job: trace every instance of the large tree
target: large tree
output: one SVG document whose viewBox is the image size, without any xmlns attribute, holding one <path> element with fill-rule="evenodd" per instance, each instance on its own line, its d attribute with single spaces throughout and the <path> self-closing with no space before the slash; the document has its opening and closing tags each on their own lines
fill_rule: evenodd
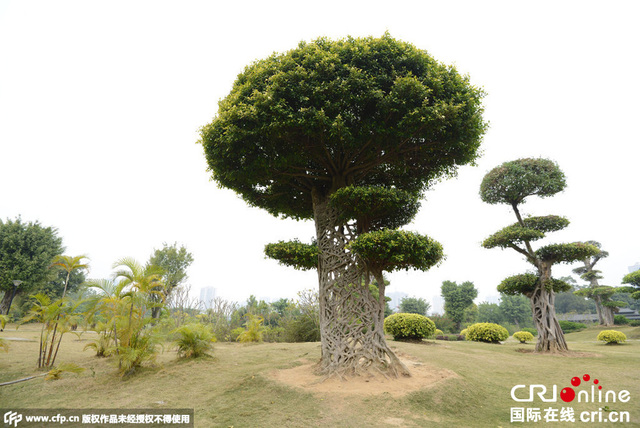
<svg viewBox="0 0 640 428">
<path fill-rule="evenodd" d="M 483 201 L 492 204 L 504 203 L 511 206 L 517 219 L 517 223 L 507 226 L 486 239 L 481 245 L 486 248 L 510 248 L 525 256 L 525 259 L 535 267 L 537 273 L 527 273 L 507 278 L 497 287 L 500 292 L 506 294 L 522 294 L 530 298 L 534 323 L 538 331 L 537 352 L 562 352 L 568 350 L 564 335 L 556 317 L 554 302 L 556 292 L 567 291 L 572 287 L 565 282 L 551 277 L 552 265 L 559 263 L 570 263 L 581 260 L 599 253 L 599 248 L 586 243 L 551 244 L 541 247 L 534 251 L 531 242 L 544 238 L 546 233 L 561 230 L 568 226 L 569 222 L 566 218 L 555 216 L 532 217 L 522 218 L 519 208 L 529 196 L 549 197 L 563 190 L 566 185 L 564 174 L 555 162 L 545 159 L 533 159 L 527 158 L 504 163 L 486 174 L 481 184 L 480 194 Z"/>
<path fill-rule="evenodd" d="M 18 295 L 28 293 L 37 288 L 41 287 L 53 278 L 53 272 L 48 269 L 55 257 L 63 252 L 62 239 L 58 237 L 56 228 L 42 226 L 39 222 L 23 222 L 20 217 L 15 220 L 0 221 L 0 291 L 4 291 L 4 295 L 0 303 L 0 314 L 8 314 L 14 297 Z M 14 281 L 19 281 L 18 286 L 14 285 Z"/>
<path fill-rule="evenodd" d="M 477 289 L 474 286 L 473 282 L 466 281 L 459 285 L 453 281 L 443 281 L 441 288 L 441 294 L 445 302 L 444 305 L 445 315 L 453 321 L 455 322 L 456 328 L 459 332 L 462 323 L 465 318 L 465 311 L 473 305 L 473 300 L 477 297 L 478 293 Z"/>
<path fill-rule="evenodd" d="M 415 197 L 438 180 L 455 174 L 457 167 L 475 161 L 484 130 L 481 101 L 483 93 L 452 67 L 437 62 L 426 52 L 386 35 L 379 38 L 351 38 L 335 41 L 322 38 L 310 43 L 301 42 L 297 48 L 252 63 L 238 76 L 229 95 L 220 102 L 217 116 L 201 130 L 201 139 L 210 170 L 218 183 L 239 193 L 247 203 L 264 209 L 276 216 L 297 219 L 313 219 L 315 223 L 317 258 L 311 262 L 318 270 L 322 345 L 321 369 L 326 373 L 348 371 L 377 362 L 385 342 L 371 337 L 379 328 L 380 307 L 361 280 L 367 271 L 373 275 L 401 265 L 385 266 L 383 258 L 357 253 L 373 248 L 373 241 L 362 242 L 357 251 L 348 246 L 367 233 L 381 233 L 377 239 L 391 239 L 392 227 L 407 223 L 398 216 L 394 225 L 370 218 L 361 211 L 346 213 L 341 202 L 331 203 L 331 196 L 343 188 L 352 187 L 351 195 L 366 206 L 368 196 L 357 194 L 361 187 L 398 190 Z M 411 208 L 397 199 L 391 203 L 396 212 Z M 400 240 L 409 246 L 409 241 L 426 243 L 404 234 Z"/>
</svg>

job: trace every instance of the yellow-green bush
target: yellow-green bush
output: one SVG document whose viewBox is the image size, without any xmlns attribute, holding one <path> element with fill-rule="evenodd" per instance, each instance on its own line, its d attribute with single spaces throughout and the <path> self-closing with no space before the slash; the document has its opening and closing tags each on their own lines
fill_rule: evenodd
<svg viewBox="0 0 640 428">
<path fill-rule="evenodd" d="M 444 334 L 442 330 L 438 329 L 436 329 L 433 335 L 433 336 L 437 337 L 439 336 L 443 336 Z"/>
<path fill-rule="evenodd" d="M 173 343 L 177 348 L 179 357 L 184 358 L 196 358 L 207 354 L 212 349 L 212 345 L 216 340 L 215 336 L 210 326 L 198 323 L 184 325 L 174 331 L 176 338 Z"/>
<path fill-rule="evenodd" d="M 467 331 L 468 331 L 466 327 L 465 329 L 463 329 L 460 333 L 461 336 L 465 337 L 466 340 Z"/>
<path fill-rule="evenodd" d="M 468 327 L 465 335 L 467 340 L 494 343 L 506 340 L 509 336 L 508 330 L 498 324 L 490 323 L 477 323 Z"/>
<path fill-rule="evenodd" d="M 420 339 L 433 336 L 436 330 L 435 324 L 430 319 L 423 315 L 406 313 L 400 313 L 396 314 L 393 314 L 387 317 L 384 322 L 384 327 L 385 331 L 393 336 L 395 340 L 410 339 Z"/>
<path fill-rule="evenodd" d="M 514 332 L 513 336 L 515 339 L 520 341 L 520 343 L 526 343 L 526 341 L 530 341 L 534 340 L 534 337 L 532 333 L 525 331 L 519 331 L 515 333 Z"/>
<path fill-rule="evenodd" d="M 621 343 L 625 342 L 627 338 L 625 334 L 621 332 L 613 330 L 603 330 L 597 335 L 597 340 L 606 342 L 608 344 L 614 344 Z"/>
</svg>

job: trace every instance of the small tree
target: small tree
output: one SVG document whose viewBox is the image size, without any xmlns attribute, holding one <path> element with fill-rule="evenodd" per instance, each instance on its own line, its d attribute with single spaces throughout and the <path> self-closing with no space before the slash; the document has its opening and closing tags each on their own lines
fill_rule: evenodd
<svg viewBox="0 0 640 428">
<path fill-rule="evenodd" d="M 477 297 L 478 292 L 473 283 L 469 281 L 466 281 L 459 285 L 455 282 L 451 281 L 443 281 L 441 288 L 441 294 L 445 301 L 444 305 L 445 315 L 456 323 L 456 331 L 459 331 L 462 323 L 465 319 L 465 310 L 473 305 L 473 300 Z"/>
<path fill-rule="evenodd" d="M 600 287 L 598 280 L 602 278 L 601 271 L 594 269 L 594 267 L 598 261 L 609 256 L 609 253 L 601 250 L 593 256 L 583 259 L 584 266 L 573 269 L 573 272 L 579 275 L 584 280 L 588 281 L 590 290 L 576 292 L 577 295 L 593 299 L 595 303 L 600 325 L 608 326 L 613 325 L 613 316 L 610 309 L 605 309 L 603 298 L 606 293 Z M 590 244 L 593 245 L 599 249 L 601 249 L 601 244 L 596 241 L 586 241 Z"/>
<path fill-rule="evenodd" d="M 410 297 L 403 297 L 400 303 L 399 308 L 399 313 L 412 313 L 421 315 L 426 316 L 429 309 L 430 305 L 424 298 Z"/>
<path fill-rule="evenodd" d="M 556 317 L 554 302 L 556 292 L 570 290 L 568 283 L 551 278 L 552 265 L 559 263 L 571 263 L 593 256 L 599 252 L 598 248 L 587 243 L 553 244 L 544 246 L 534 251 L 531 242 L 544 238 L 547 233 L 564 229 L 570 223 L 566 218 L 554 216 L 522 218 L 519 207 L 530 196 L 549 197 L 563 190 L 566 185 L 564 174 L 554 162 L 546 159 L 521 159 L 510 162 L 506 162 L 487 173 L 481 183 L 480 194 L 483 201 L 492 204 L 504 203 L 511 206 L 517 219 L 517 223 L 507 226 L 485 240 L 481 246 L 488 248 L 510 248 L 525 256 L 525 259 L 535 267 L 537 273 L 528 273 L 507 278 L 498 286 L 498 290 L 505 294 L 523 294 L 530 298 L 534 323 L 538 331 L 537 352 L 568 351 L 564 335 Z"/>
<path fill-rule="evenodd" d="M 613 300 L 612 297 L 615 293 L 619 292 L 619 288 L 608 286 L 590 285 L 590 286 L 573 292 L 577 295 L 593 299 L 596 303 L 596 308 L 600 307 L 599 314 L 600 324 L 606 326 L 610 326 L 614 325 L 614 317 L 619 308 L 627 306 L 626 302 Z"/>
<path fill-rule="evenodd" d="M 166 301 L 174 289 L 184 283 L 188 277 L 186 271 L 193 261 L 193 257 L 183 245 L 178 248 L 177 243 L 170 245 L 164 243 L 162 249 L 155 249 L 149 260 L 148 265 L 156 266 L 162 269 L 162 278 L 163 286 L 161 290 L 161 294 L 152 294 L 150 297 L 153 302 L 157 304 Z M 154 305 L 151 312 L 153 318 L 158 318 L 160 313 L 161 305 Z"/>
</svg>

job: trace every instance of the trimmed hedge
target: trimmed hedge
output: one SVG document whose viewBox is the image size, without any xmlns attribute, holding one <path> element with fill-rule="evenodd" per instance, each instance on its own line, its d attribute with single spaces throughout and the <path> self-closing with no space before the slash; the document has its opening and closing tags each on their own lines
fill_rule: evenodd
<svg viewBox="0 0 640 428">
<path fill-rule="evenodd" d="M 534 340 L 534 336 L 530 332 L 524 331 L 519 331 L 515 333 L 514 332 L 513 337 L 517 340 L 521 342 L 519 343 L 526 343 L 526 341 L 532 341 Z"/>
<path fill-rule="evenodd" d="M 467 327 L 466 339 L 468 340 L 492 343 L 498 343 L 507 339 L 509 336 L 508 330 L 498 324 L 490 323 L 477 323 Z"/>
<path fill-rule="evenodd" d="M 614 318 L 614 325 L 624 325 L 629 324 L 629 321 L 625 316 L 621 315 L 615 315 Z"/>
<path fill-rule="evenodd" d="M 613 330 L 603 330 L 597 335 L 597 340 L 606 342 L 608 344 L 614 344 L 621 343 L 625 342 L 627 338 L 625 334 L 621 332 Z"/>
<path fill-rule="evenodd" d="M 583 330 L 587 328 L 587 325 L 581 323 L 566 321 L 559 321 L 559 324 L 563 332 L 566 333 L 575 332 Z"/>
<path fill-rule="evenodd" d="M 421 339 L 433 336 L 436 329 L 435 325 L 430 319 L 423 315 L 406 313 L 397 313 L 387 317 L 384 322 L 384 330 L 388 333 L 392 335 L 395 340 L 412 339 Z"/>
</svg>

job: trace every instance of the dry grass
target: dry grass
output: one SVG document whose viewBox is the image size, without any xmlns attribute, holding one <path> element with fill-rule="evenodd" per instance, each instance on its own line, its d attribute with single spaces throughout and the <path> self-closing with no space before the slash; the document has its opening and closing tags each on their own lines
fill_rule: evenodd
<svg viewBox="0 0 640 428">
<path fill-rule="evenodd" d="M 569 356 L 551 356 L 516 352 L 534 345 L 523 345 L 511 339 L 501 346 L 468 342 L 438 342 L 432 346 L 391 342 L 398 351 L 436 371 L 452 370 L 456 375 L 434 385 L 403 395 L 392 395 L 380 389 L 380 385 L 372 381 L 370 391 L 358 390 L 358 394 L 335 394 L 330 391 L 312 392 L 282 384 L 271 377 L 274 370 L 292 368 L 304 360 L 318 360 L 320 346 L 316 343 L 288 344 L 215 344 L 213 357 L 187 361 L 178 360 L 175 352 L 167 349 L 158 358 L 156 367 L 148 368 L 129 378 L 120 378 L 113 362 L 81 350 L 93 333 L 85 333 L 80 341 L 72 334 L 66 335 L 58 357 L 59 362 L 73 362 L 85 368 L 85 373 L 65 375 L 62 380 L 45 382 L 42 378 L 0 388 L 0 408 L 194 408 L 196 427 L 321 427 L 395 426 L 492 427 L 509 425 L 510 408 L 519 406 L 510 399 L 510 390 L 515 384 L 536 383 L 566 387 L 572 377 L 587 373 L 598 377 L 605 389 L 630 390 L 630 403 L 611 406 L 615 410 L 629 411 L 636 427 L 640 421 L 640 342 L 633 340 L 622 346 L 612 347 L 596 342 L 597 328 L 567 335 L 570 348 L 576 353 Z M 0 352 L 0 383 L 35 374 L 39 330 L 37 325 L 27 325 L 16 331 L 9 325 L 0 337 L 30 339 L 35 341 L 10 341 L 9 353 Z M 637 335 L 640 328 L 621 327 L 628 337 Z M 591 405 L 571 403 L 578 410 L 597 410 Z M 542 407 L 545 403 L 537 402 L 528 407 Z M 549 403 L 559 409 L 565 403 Z"/>
</svg>

